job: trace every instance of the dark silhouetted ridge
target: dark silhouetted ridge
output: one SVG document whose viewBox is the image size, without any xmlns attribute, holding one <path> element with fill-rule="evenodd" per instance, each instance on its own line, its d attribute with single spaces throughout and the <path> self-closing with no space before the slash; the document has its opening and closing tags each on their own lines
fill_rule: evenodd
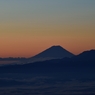
<svg viewBox="0 0 95 95">
<path fill-rule="evenodd" d="M 87 51 L 84 51 L 84 52 L 80 54 L 75 57 L 77 60 L 88 60 L 92 61 L 95 60 L 95 50 L 91 50 Z"/>
</svg>

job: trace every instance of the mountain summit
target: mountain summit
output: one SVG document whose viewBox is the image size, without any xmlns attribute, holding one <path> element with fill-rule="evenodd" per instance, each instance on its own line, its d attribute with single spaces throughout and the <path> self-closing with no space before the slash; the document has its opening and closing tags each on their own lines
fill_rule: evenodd
<svg viewBox="0 0 95 95">
<path fill-rule="evenodd" d="M 75 55 L 71 53 L 62 47 L 58 45 L 59 46 L 53 46 L 49 48 L 34 56 L 29 59 L 33 60 L 42 61 L 46 60 L 55 59 L 60 59 L 65 57 L 69 57 L 69 58 Z"/>
</svg>

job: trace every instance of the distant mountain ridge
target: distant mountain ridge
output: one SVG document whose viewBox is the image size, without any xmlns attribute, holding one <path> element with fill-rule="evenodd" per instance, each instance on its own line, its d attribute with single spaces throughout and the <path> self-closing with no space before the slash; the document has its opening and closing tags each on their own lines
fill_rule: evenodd
<svg viewBox="0 0 95 95">
<path fill-rule="evenodd" d="M 77 73 L 84 74 L 82 73 L 86 74 L 87 72 L 91 74 L 93 73 L 94 75 L 95 71 L 95 50 L 89 50 L 91 51 L 86 51 L 78 55 L 71 58 L 65 58 L 67 57 L 60 59 L 55 59 L 43 61 L 41 62 L 42 61 L 26 64 L 20 64 L 5 66 L 1 66 L 0 68 L 0 72 L 3 73 L 14 73 L 12 72 L 17 73 L 42 73 L 42 74 L 47 72 L 48 73 L 56 73 L 60 72 L 62 73 L 67 72 L 71 73 L 70 72 L 74 73 L 74 71 L 77 75 Z"/>
<path fill-rule="evenodd" d="M 57 59 L 63 61 L 60 59 L 64 59 L 66 62 L 70 60 L 70 61 L 74 61 L 74 62 L 78 63 L 82 62 L 81 63 L 87 62 L 86 63 L 92 62 L 91 63 L 95 62 L 95 50 L 94 49 L 86 51 L 83 52 L 78 55 L 75 55 L 71 53 L 62 47 L 58 45 L 56 46 L 52 46 L 49 48 L 34 56 L 29 58 L 10 58 L 12 57 L 6 58 L 0 58 L 0 63 L 1 61 L 0 66 L 3 65 L 2 63 L 6 64 L 5 65 L 11 64 L 15 65 L 16 64 L 22 64 L 31 63 L 38 62 L 47 61 L 48 59 L 48 61 L 53 59 L 54 61 L 54 63 Z M 8 60 L 8 64 L 7 63 Z"/>
</svg>

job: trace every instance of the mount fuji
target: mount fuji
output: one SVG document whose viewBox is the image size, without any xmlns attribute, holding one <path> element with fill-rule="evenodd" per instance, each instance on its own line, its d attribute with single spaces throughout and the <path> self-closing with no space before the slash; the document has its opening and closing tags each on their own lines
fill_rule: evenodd
<svg viewBox="0 0 95 95">
<path fill-rule="evenodd" d="M 34 56 L 30 58 L 29 57 L 29 62 L 30 62 L 34 61 L 33 62 L 37 61 L 41 61 L 55 59 L 61 59 L 65 57 L 69 57 L 70 58 L 74 56 L 74 54 L 73 54 L 62 47 L 58 45 L 59 46 L 52 46 L 49 48 Z"/>
</svg>

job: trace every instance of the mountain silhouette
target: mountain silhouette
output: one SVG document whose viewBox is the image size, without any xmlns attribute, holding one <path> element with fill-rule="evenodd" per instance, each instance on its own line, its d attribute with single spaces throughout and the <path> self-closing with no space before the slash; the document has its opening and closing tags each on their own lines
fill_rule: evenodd
<svg viewBox="0 0 95 95">
<path fill-rule="evenodd" d="M 62 47 L 60 46 L 53 46 L 49 48 L 34 56 L 29 59 L 32 61 L 41 61 L 53 59 L 60 59 L 66 57 L 72 58 L 71 57 L 75 55 L 73 54 Z"/>
<path fill-rule="evenodd" d="M 83 93 L 81 94 L 74 94 L 76 95 L 89 95 L 86 93 L 91 92 L 94 94 L 88 94 L 91 95 L 95 95 L 95 93 L 93 93 L 95 90 L 95 50 L 89 50 L 91 51 L 86 51 L 80 54 L 70 58 L 64 57 L 66 58 L 58 59 L 54 59 L 50 60 L 42 61 L 26 64 L 18 64 L 12 65 L 0 66 L 0 87 L 5 89 L 5 91 L 9 91 L 13 93 L 11 95 L 15 94 L 14 93 L 15 88 L 19 87 L 18 91 L 19 90 L 18 92 L 23 93 L 23 88 L 23 87 L 27 87 L 24 90 L 28 92 L 27 88 L 29 88 L 30 89 L 29 91 L 35 91 L 37 94 L 38 95 L 37 90 L 38 92 L 46 90 L 45 95 L 49 89 L 50 87 L 51 92 L 52 92 L 58 89 L 60 92 L 59 88 L 60 89 L 59 87 L 66 88 L 71 88 L 68 92 L 73 92 L 74 90 L 74 93 L 81 92 Z M 52 50 L 50 49 L 52 48 L 57 48 L 55 47 L 52 47 L 48 49 Z M 64 93 L 67 95 L 69 95 L 67 94 L 74 95 L 71 93 L 72 94 L 68 93 L 68 94 Z M 66 92 L 66 89 L 61 93 Z M 7 86 L 8 88 L 8 90 L 6 90 L 6 88 Z M 72 90 L 73 86 L 75 88 Z M 13 88 L 12 90 L 10 89 L 9 88 Z M 47 48 L 46 52 L 48 50 Z M 31 90 L 30 88 L 32 88 L 32 90 Z M 54 87 L 55 89 L 55 90 L 53 89 Z M 60 48 L 62 47 L 57 47 Z M 57 93 L 59 94 L 58 91 Z M 22 88 L 20 88 L 21 86 Z M 55 95 L 54 93 L 53 95 Z M 46 89 L 43 89 L 44 88 Z M 78 89 L 75 89 L 76 88 Z M 50 92 L 49 93 L 50 95 Z M 85 93 L 87 94 L 84 94 Z"/>
</svg>

